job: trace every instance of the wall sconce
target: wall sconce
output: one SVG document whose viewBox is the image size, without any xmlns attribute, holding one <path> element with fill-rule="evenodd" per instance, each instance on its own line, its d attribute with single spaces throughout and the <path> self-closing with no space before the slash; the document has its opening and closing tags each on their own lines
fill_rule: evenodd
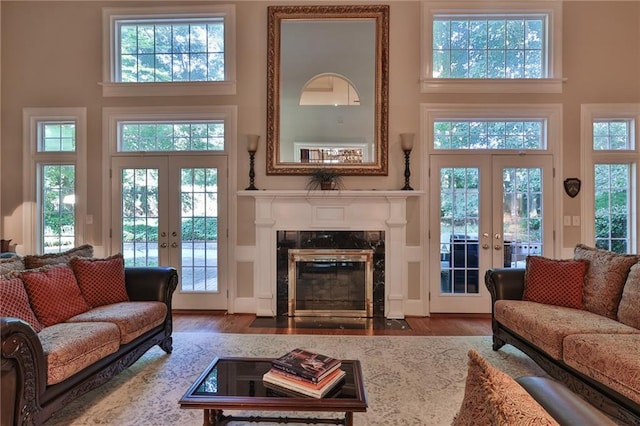
<svg viewBox="0 0 640 426">
<path fill-rule="evenodd" d="M 402 190 L 414 190 L 410 185 L 410 155 L 413 148 L 414 138 L 415 135 L 412 133 L 401 133 L 400 135 L 401 147 L 404 153 L 405 157 L 405 169 L 404 173 L 405 179 L 405 184 Z"/>
<path fill-rule="evenodd" d="M 257 150 L 260 137 L 260 135 L 249 134 L 247 137 L 247 149 L 249 153 L 250 165 L 249 173 L 250 185 L 245 190 L 257 190 L 258 188 L 254 186 L 255 173 L 254 168 L 254 164 L 255 154 Z"/>
</svg>

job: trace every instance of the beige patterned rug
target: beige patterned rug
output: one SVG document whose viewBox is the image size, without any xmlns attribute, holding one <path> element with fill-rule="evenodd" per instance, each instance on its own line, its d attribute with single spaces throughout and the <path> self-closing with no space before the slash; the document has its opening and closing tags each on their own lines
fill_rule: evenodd
<svg viewBox="0 0 640 426">
<path fill-rule="evenodd" d="M 155 346 L 135 364 L 103 386 L 78 399 L 48 421 L 47 425 L 181 425 L 202 425 L 202 410 L 179 409 L 178 401 L 187 389 L 215 356 L 276 357 L 297 346 L 343 359 L 359 359 L 362 364 L 369 407 L 366 413 L 354 413 L 355 425 L 372 426 L 449 425 L 457 411 L 463 398 L 468 349 L 475 348 L 495 366 L 515 377 L 526 375 L 546 375 L 537 365 L 517 349 L 507 345 L 497 352 L 491 350 L 491 337 L 340 336 L 188 333 L 174 333 L 174 350 L 170 356 Z"/>
</svg>

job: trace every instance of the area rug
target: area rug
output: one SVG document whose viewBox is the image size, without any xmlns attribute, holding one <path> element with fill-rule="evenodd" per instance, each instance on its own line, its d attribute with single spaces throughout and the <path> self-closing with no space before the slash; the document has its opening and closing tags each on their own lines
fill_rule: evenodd
<svg viewBox="0 0 640 426">
<path fill-rule="evenodd" d="M 301 347 L 342 359 L 359 359 L 362 365 L 369 408 L 366 413 L 354 413 L 354 424 L 364 426 L 402 426 L 449 425 L 459 408 L 463 397 L 467 366 L 467 352 L 473 347 L 495 366 L 513 377 L 528 375 L 546 376 L 542 369 L 520 351 L 508 345 L 496 352 L 491 349 L 491 337 L 356 336 L 226 334 L 174 332 L 174 349 L 170 356 L 155 346 L 135 364 L 101 387 L 76 400 L 54 416 L 46 425 L 132 425 L 202 425 L 202 410 L 179 409 L 178 401 L 190 385 L 216 356 L 277 357 L 296 347 Z M 245 425 L 242 421 L 232 424 Z M 305 416 L 309 413 L 296 413 Z"/>
</svg>

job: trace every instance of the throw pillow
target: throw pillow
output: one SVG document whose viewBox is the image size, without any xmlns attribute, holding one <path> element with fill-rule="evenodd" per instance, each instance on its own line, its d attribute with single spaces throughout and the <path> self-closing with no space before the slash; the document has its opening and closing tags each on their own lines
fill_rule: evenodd
<svg viewBox="0 0 640 426">
<path fill-rule="evenodd" d="M 640 329 L 640 262 L 632 266 L 627 277 L 626 283 L 625 283 L 621 300 L 619 304 L 618 313 L 618 320 L 622 323 L 635 328 Z"/>
<path fill-rule="evenodd" d="M 20 278 L 13 278 L 11 279 L 0 279 L 0 316 L 7 317 L 12 317 L 20 319 L 28 323 L 37 333 L 41 331 L 43 327 L 38 320 L 29 303 L 29 300 L 22 281 Z"/>
<path fill-rule="evenodd" d="M 476 350 L 471 349 L 468 354 L 468 372 L 462 405 L 452 424 L 454 426 L 485 425 L 501 426 L 514 425 L 559 425 L 556 421 L 515 380 L 503 372 L 490 365 Z"/>
<path fill-rule="evenodd" d="M 64 264 L 68 264 L 69 260 L 74 256 L 91 258 L 93 255 L 93 245 L 86 244 L 58 253 L 52 253 L 40 255 L 28 255 L 24 256 L 24 261 L 26 269 L 34 269 L 49 265 Z"/>
<path fill-rule="evenodd" d="M 583 302 L 585 310 L 617 320 L 617 311 L 627 277 L 630 269 L 640 258 L 635 255 L 629 255 L 619 254 L 578 244 L 574 251 L 574 259 L 588 260 L 589 266 L 585 278 L 585 282 L 583 290 Z"/>
<path fill-rule="evenodd" d="M 8 274 L 15 271 L 20 271 L 25 269 L 25 265 L 23 259 L 17 256 L 12 256 L 14 257 L 0 259 L 0 276 Z"/>
<path fill-rule="evenodd" d="M 125 285 L 124 264 L 124 260 L 122 254 L 118 254 L 104 259 L 86 259 L 75 257 L 70 260 L 70 265 L 75 275 L 84 298 L 92 308 L 115 303 L 124 302 L 129 300 Z"/>
<path fill-rule="evenodd" d="M 38 319 L 44 327 L 63 322 L 74 316 L 89 310 L 89 306 L 82 296 L 72 270 L 67 265 L 58 265 L 24 272 L 21 275 L 32 307 Z"/>
<path fill-rule="evenodd" d="M 585 274 L 588 264 L 585 260 L 557 260 L 536 256 L 528 256 L 526 260 L 525 277 L 525 284 L 523 300 L 578 309 L 582 309 L 583 287 Z"/>
</svg>

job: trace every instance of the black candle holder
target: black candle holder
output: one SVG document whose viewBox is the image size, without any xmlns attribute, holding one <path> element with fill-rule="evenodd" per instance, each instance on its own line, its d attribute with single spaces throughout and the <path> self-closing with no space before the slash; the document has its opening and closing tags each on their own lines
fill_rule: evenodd
<svg viewBox="0 0 640 426">
<path fill-rule="evenodd" d="M 413 189 L 410 185 L 410 158 L 411 150 L 404 150 L 405 160 L 405 169 L 404 173 L 405 179 L 405 184 L 402 190 L 413 190 Z"/>
<path fill-rule="evenodd" d="M 250 166 L 249 173 L 250 185 L 245 189 L 248 190 L 258 190 L 258 189 L 254 184 L 255 175 L 254 166 L 255 151 L 249 151 L 250 161 Z"/>
</svg>

